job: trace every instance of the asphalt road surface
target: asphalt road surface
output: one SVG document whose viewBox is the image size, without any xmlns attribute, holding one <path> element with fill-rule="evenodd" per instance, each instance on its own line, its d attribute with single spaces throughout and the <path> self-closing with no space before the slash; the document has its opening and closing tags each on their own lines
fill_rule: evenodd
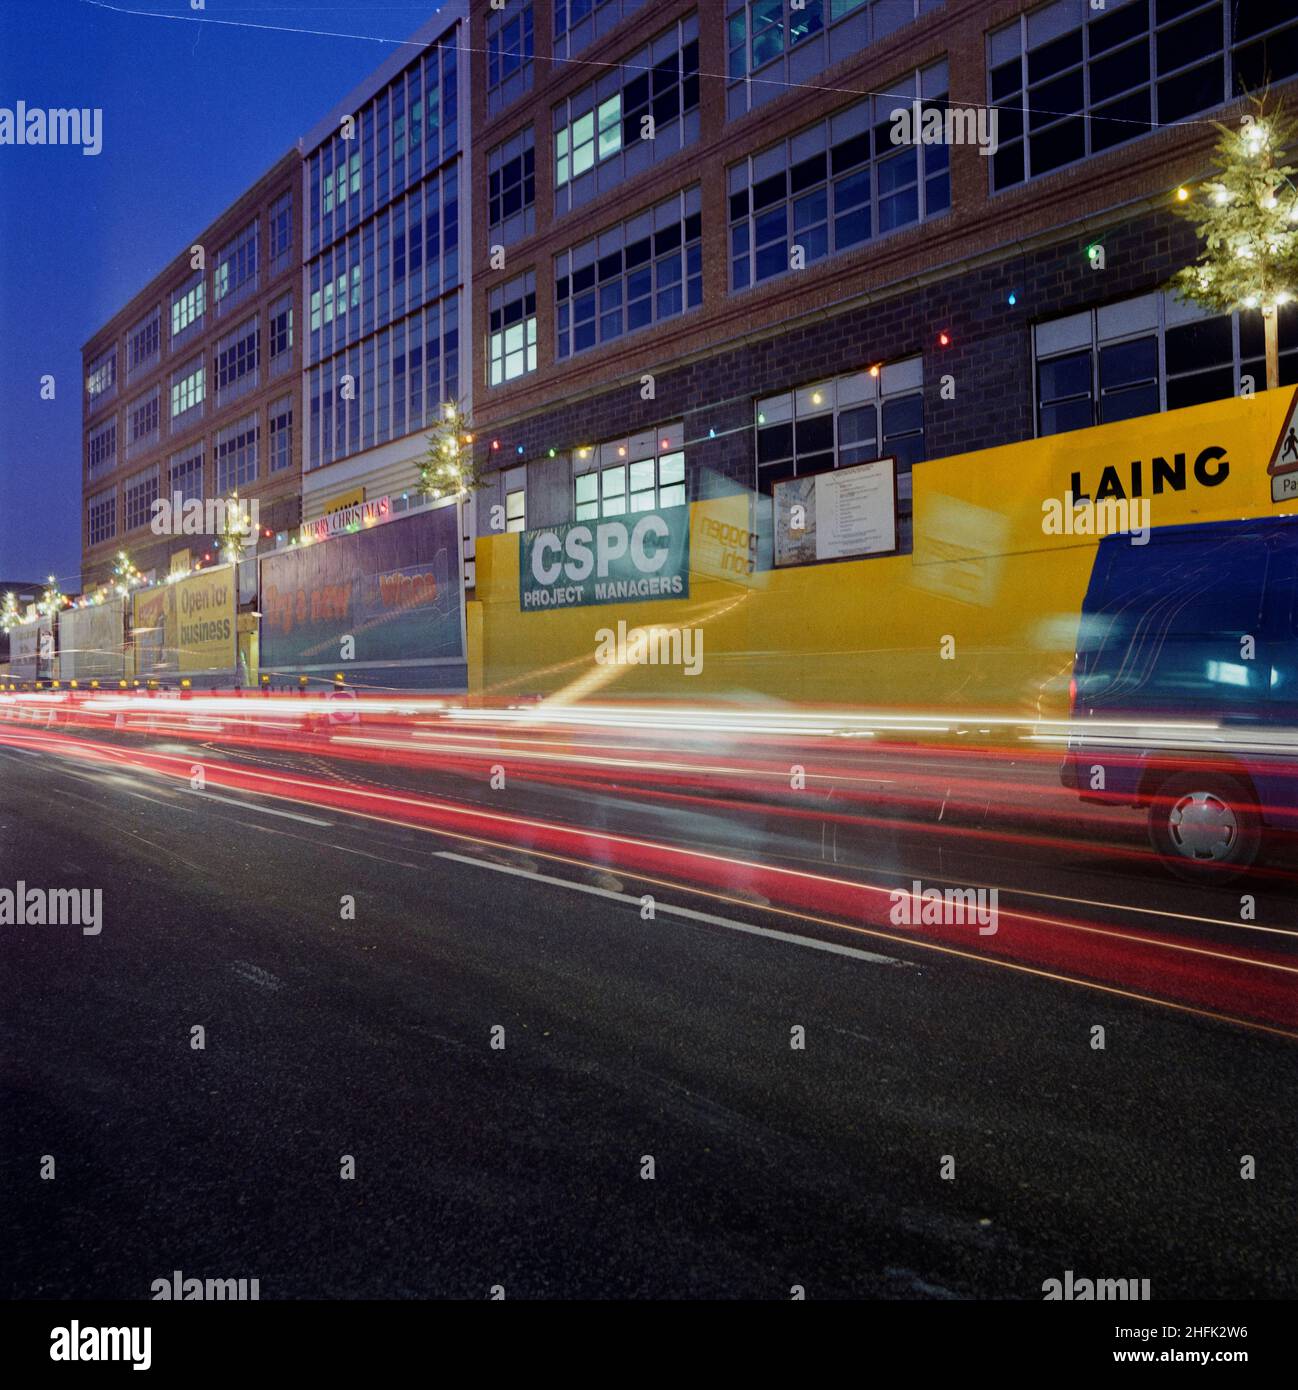
<svg viewBox="0 0 1298 1390">
<path fill-rule="evenodd" d="M 1153 1297 L 1294 1297 L 1298 1046 L 1290 1036 L 898 939 L 860 937 L 628 872 L 623 866 L 488 846 L 422 828 L 55 756 L 34 730 L 23 747 L 0 743 L 0 883 L 103 889 L 102 931 L 90 937 L 74 926 L 0 926 L 0 1173 L 6 1206 L 5 1297 L 146 1298 L 161 1277 L 258 1278 L 261 1298 L 487 1297 L 499 1285 L 508 1298 L 790 1298 L 972 1298 L 1038 1299 L 1052 1277 L 1149 1278 Z M 961 850 L 1024 894 L 1132 902 L 1211 939 L 1226 896 L 1024 846 Z M 701 813 L 688 833 L 798 862 L 814 833 Z M 598 797 L 523 783 L 510 791 L 517 814 L 598 814 Z M 922 826 L 886 839 L 889 873 L 932 873 L 935 839 Z M 833 851 L 838 862 L 878 860 L 880 841 Z M 637 833 L 663 829 L 650 806 L 634 807 Z M 403 782 L 370 769 L 366 785 Z"/>
</svg>

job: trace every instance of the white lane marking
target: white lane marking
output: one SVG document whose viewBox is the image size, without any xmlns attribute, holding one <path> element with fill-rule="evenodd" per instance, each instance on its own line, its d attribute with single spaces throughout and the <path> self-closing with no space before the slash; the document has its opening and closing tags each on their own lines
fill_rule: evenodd
<svg viewBox="0 0 1298 1390">
<path fill-rule="evenodd" d="M 410 862 L 390 859 L 385 856 L 378 855 L 343 845 L 331 843 L 328 847 L 343 852 L 374 860 L 378 862 L 390 864 L 418 871 L 422 866 Z"/>
<path fill-rule="evenodd" d="M 189 794 L 239 808 L 252 810 L 264 814 L 285 818 L 319 827 L 332 828 L 334 823 L 235 799 L 195 790 L 191 790 Z"/>
<path fill-rule="evenodd" d="M 833 953 L 876 964 L 900 966 L 911 966 L 910 962 L 834 943 L 740 922 L 709 913 L 664 903 L 655 898 L 655 911 L 817 950 Z M 551 875 L 495 863 L 479 858 L 444 851 L 436 853 L 436 857 L 525 878 L 638 906 L 642 903 L 640 896 L 578 883 Z"/>
</svg>

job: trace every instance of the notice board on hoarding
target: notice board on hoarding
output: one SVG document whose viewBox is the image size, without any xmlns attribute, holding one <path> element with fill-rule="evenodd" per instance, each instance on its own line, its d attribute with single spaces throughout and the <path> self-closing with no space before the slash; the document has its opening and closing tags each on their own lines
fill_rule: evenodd
<svg viewBox="0 0 1298 1390">
<path fill-rule="evenodd" d="M 51 630 L 47 619 L 35 622 L 20 624 L 13 627 L 10 632 L 10 645 L 9 674 L 13 680 L 33 681 L 52 675 L 52 664 L 44 654 L 51 639 Z"/>
<path fill-rule="evenodd" d="M 119 678 L 126 674 L 125 665 L 124 599 L 115 598 L 84 608 L 73 608 L 60 612 L 58 654 L 60 679 Z"/>
<path fill-rule="evenodd" d="M 895 552 L 897 543 L 896 460 L 892 457 L 777 483 L 773 491 L 775 562 L 777 567 Z"/>
<path fill-rule="evenodd" d="M 466 660 L 459 507 L 442 506 L 312 544 L 285 549 L 261 559 L 260 669 L 292 673 L 332 672 L 352 666 L 413 667 L 461 664 Z"/>
<path fill-rule="evenodd" d="M 565 524 L 523 532 L 519 537 L 519 601 L 522 612 L 538 612 L 616 602 L 631 602 L 651 599 L 689 597 L 690 513 L 688 505 L 658 511 Z"/>
<path fill-rule="evenodd" d="M 226 565 L 136 593 L 133 597 L 133 634 L 137 675 L 212 674 L 231 672 L 235 669 L 237 636 L 235 578 L 234 567 Z"/>
</svg>

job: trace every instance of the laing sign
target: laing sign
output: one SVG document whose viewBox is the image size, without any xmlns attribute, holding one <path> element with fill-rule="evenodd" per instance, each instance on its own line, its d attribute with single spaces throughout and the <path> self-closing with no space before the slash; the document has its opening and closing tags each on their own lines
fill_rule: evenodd
<svg viewBox="0 0 1298 1390">
<path fill-rule="evenodd" d="M 637 516 L 568 524 L 521 533 L 519 557 L 520 608 L 524 611 L 541 611 L 616 602 L 689 597 L 689 507 L 683 506 Z"/>
</svg>

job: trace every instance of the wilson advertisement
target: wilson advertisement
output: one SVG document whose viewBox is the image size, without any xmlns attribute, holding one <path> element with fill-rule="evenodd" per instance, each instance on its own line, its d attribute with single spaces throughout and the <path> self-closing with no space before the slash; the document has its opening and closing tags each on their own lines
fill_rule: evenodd
<svg viewBox="0 0 1298 1390">
<path fill-rule="evenodd" d="M 359 666 L 400 667 L 461 664 L 465 661 L 461 550 L 457 507 L 446 506 L 266 557 L 261 563 L 261 669 L 285 672 L 333 672 Z"/>
</svg>

